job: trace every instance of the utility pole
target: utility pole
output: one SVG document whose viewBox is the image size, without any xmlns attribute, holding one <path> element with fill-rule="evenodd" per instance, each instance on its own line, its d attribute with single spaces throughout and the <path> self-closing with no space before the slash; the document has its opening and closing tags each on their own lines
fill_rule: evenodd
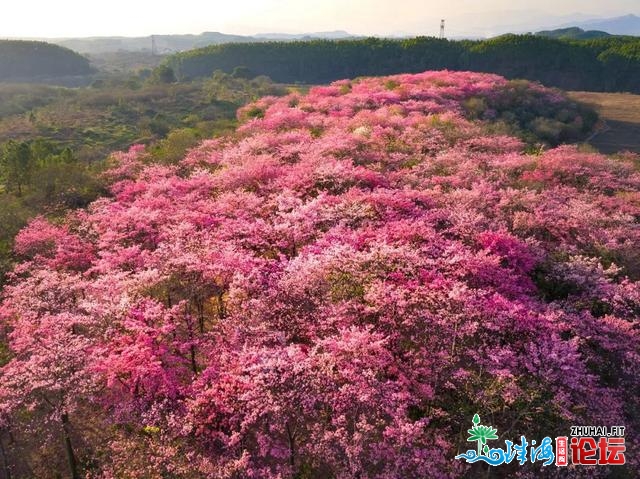
<svg viewBox="0 0 640 479">
<path fill-rule="evenodd" d="M 151 35 L 151 45 L 152 55 L 155 56 L 156 56 L 157 52 L 157 47 L 156 42 L 155 35 Z"/>
<path fill-rule="evenodd" d="M 446 38 L 445 37 L 445 19 L 441 19 L 440 26 L 440 34 L 439 38 L 442 39 Z"/>
</svg>

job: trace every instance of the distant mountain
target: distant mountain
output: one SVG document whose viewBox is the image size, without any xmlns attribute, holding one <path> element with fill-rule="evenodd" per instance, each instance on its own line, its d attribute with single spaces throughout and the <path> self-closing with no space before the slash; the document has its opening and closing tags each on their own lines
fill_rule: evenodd
<svg viewBox="0 0 640 479">
<path fill-rule="evenodd" d="M 597 38 L 603 38 L 613 36 L 607 32 L 596 30 L 588 30 L 586 31 L 577 27 L 569 27 L 560 29 L 540 31 L 535 33 L 538 36 L 542 36 L 550 38 L 568 39 L 585 40 Z"/>
<path fill-rule="evenodd" d="M 529 10 L 506 10 L 498 12 L 470 13 L 451 17 L 446 19 L 446 32 L 448 38 L 468 38 L 493 37 L 508 33 L 525 33 L 543 31 L 551 31 L 555 29 L 579 28 L 585 31 L 597 31 L 604 32 L 614 35 L 623 35 L 640 36 L 640 17 L 632 14 L 611 18 L 606 18 L 579 13 L 575 13 L 564 15 L 555 15 L 539 10 L 531 9 Z M 435 35 L 435 24 L 430 32 Z"/>
<path fill-rule="evenodd" d="M 623 35 L 640 36 L 640 17 L 632 14 L 613 18 L 595 20 L 591 20 L 573 25 L 587 30 L 600 30 L 615 35 Z"/>
<path fill-rule="evenodd" d="M 344 39 L 356 37 L 345 31 L 324 32 L 296 34 L 272 33 L 267 33 L 249 36 L 226 34 L 218 32 L 207 32 L 197 35 L 188 34 L 182 35 L 158 35 L 139 37 L 101 37 L 50 39 L 44 39 L 45 41 L 66 47 L 82 54 L 97 55 L 121 51 L 132 52 L 153 52 L 160 54 L 175 53 L 213 45 L 229 43 L 240 43 L 270 41 L 290 41 L 314 39 Z"/>
<path fill-rule="evenodd" d="M 77 53 L 59 46 L 37 41 L 5 40 L 0 40 L 0 81 L 24 81 L 28 82 L 35 81 L 44 81 L 66 77 L 81 76 L 93 73 L 88 60 Z"/>
<path fill-rule="evenodd" d="M 54 39 L 48 41 L 71 49 L 84 54 L 101 54 L 120 51 L 136 52 L 153 51 L 159 54 L 179 52 L 211 45 L 235 42 L 244 42 L 257 41 L 253 38 L 245 36 L 224 34 L 219 32 L 207 32 L 197 35 L 157 35 L 141 37 L 101 37 Z"/>
<path fill-rule="evenodd" d="M 508 33 L 528 33 L 552 28 L 572 27 L 584 22 L 597 20 L 598 16 L 576 13 L 561 15 L 553 14 L 533 8 L 522 10 L 505 10 L 468 13 L 446 18 L 446 38 L 489 38 Z M 434 23 L 431 27 L 430 34 L 436 35 L 439 24 Z"/>
<path fill-rule="evenodd" d="M 288 41 L 315 39 L 342 39 L 355 38 L 357 37 L 345 31 L 340 30 L 336 31 L 320 32 L 297 34 L 271 33 L 262 33 L 252 36 L 257 39 Z"/>
</svg>

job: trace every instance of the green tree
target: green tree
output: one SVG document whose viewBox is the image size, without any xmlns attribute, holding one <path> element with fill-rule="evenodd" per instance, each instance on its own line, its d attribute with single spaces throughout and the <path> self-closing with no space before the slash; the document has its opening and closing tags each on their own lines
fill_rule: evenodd
<svg viewBox="0 0 640 479">
<path fill-rule="evenodd" d="M 250 79 L 254 77 L 254 76 L 249 68 L 245 66 L 238 66 L 233 69 L 232 76 L 233 78 Z"/>
<path fill-rule="evenodd" d="M 2 149 L 0 160 L 0 175 L 4 182 L 6 190 L 14 192 L 19 196 L 22 196 L 25 187 L 29 184 L 33 170 L 34 164 L 32 153 L 28 143 L 24 142 L 9 141 Z"/>
<path fill-rule="evenodd" d="M 169 65 L 163 64 L 156 68 L 151 78 L 152 83 L 163 84 L 170 84 L 176 82 L 176 76 L 173 68 Z"/>
</svg>

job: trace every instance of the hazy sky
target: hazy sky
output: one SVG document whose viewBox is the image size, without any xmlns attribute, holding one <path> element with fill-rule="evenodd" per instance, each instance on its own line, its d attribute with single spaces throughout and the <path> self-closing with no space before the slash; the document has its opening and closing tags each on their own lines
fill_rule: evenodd
<svg viewBox="0 0 640 479">
<path fill-rule="evenodd" d="M 456 34 L 480 30 L 497 25 L 517 25 L 545 20 L 545 15 L 561 16 L 571 14 L 615 16 L 630 13 L 640 14 L 640 0 L 496 0 L 221 0 L 114 0 L 94 2 L 87 0 L 0 0 L 0 37 L 55 37 L 120 35 L 131 36 L 168 33 L 199 33 L 205 31 L 245 34 L 272 32 L 309 32 L 333 30 L 345 30 L 357 34 L 380 34 L 406 33 L 431 35 L 437 33 L 439 18 L 447 18 L 448 33 Z"/>
</svg>

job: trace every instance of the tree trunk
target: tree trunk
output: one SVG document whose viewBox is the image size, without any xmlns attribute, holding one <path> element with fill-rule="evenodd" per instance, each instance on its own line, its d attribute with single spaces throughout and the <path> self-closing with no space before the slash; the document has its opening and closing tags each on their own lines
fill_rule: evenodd
<svg viewBox="0 0 640 479">
<path fill-rule="evenodd" d="M 295 443 L 295 432 L 292 431 L 288 423 L 287 422 L 286 427 L 290 451 L 290 455 L 289 460 L 293 478 L 297 477 L 297 473 L 295 469 L 296 456 Z"/>
<path fill-rule="evenodd" d="M 11 474 L 4 447 L 2 440 L 2 437 L 0 437 L 0 455 L 1 455 L 4 474 L 5 479 L 11 479 Z"/>
<path fill-rule="evenodd" d="M 194 374 L 197 375 L 198 373 L 198 369 L 196 361 L 196 352 L 195 348 L 192 344 L 190 347 L 190 351 L 191 367 Z"/>
<path fill-rule="evenodd" d="M 69 430 L 69 420 L 66 411 L 61 417 L 63 434 L 63 438 L 67 460 L 69 468 L 71 475 L 71 479 L 81 479 L 79 473 L 78 474 L 77 461 L 73 449 L 71 442 Z"/>
</svg>

